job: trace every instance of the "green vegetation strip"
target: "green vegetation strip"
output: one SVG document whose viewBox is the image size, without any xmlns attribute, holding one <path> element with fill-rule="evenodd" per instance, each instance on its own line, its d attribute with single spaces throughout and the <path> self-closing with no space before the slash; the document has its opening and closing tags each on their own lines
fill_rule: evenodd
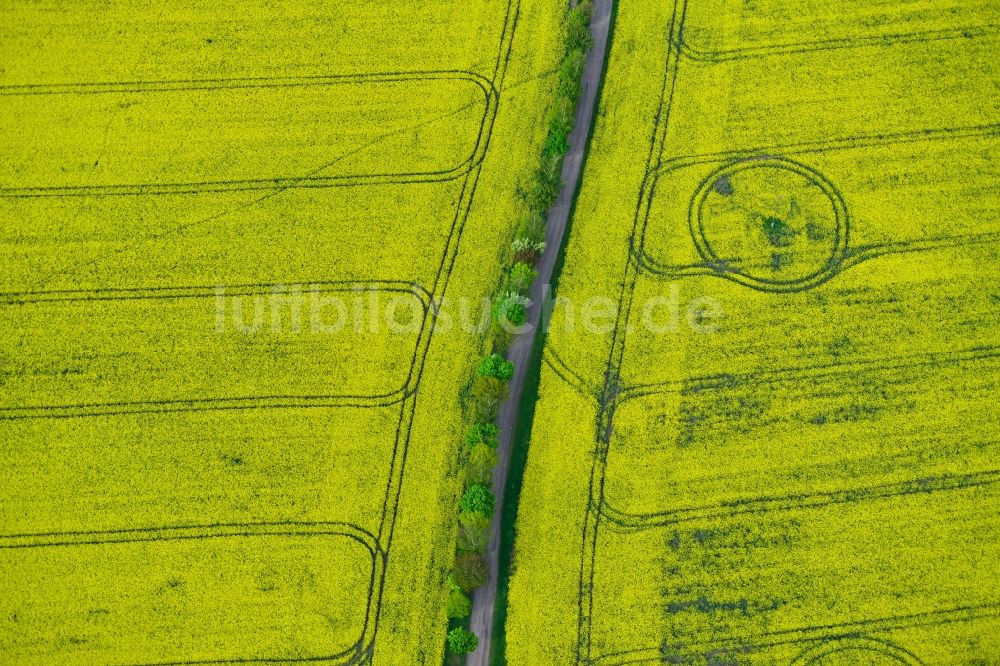
<svg viewBox="0 0 1000 666">
<path fill-rule="evenodd" d="M 569 10 L 565 22 L 565 51 L 558 68 L 554 100 L 548 117 L 548 130 L 539 166 L 529 184 L 519 191 L 527 212 L 518 225 L 494 302 L 488 345 L 489 353 L 479 362 L 472 382 L 467 406 L 473 425 L 467 434 L 462 453 L 466 487 L 460 503 L 459 530 L 455 561 L 447 580 L 449 591 L 446 612 L 449 622 L 446 640 L 448 663 L 477 649 L 478 637 L 468 629 L 467 619 L 471 611 L 470 593 L 487 583 L 488 565 L 484 555 L 489 545 L 491 521 L 496 509 L 496 501 L 490 490 L 493 469 L 498 463 L 497 449 L 499 431 L 495 424 L 501 404 L 507 399 L 515 367 L 505 356 L 516 329 L 526 322 L 528 294 L 538 274 L 534 267 L 545 249 L 546 212 L 555 202 L 563 186 L 561 175 L 564 158 L 569 150 L 577 103 L 582 93 L 582 79 L 587 53 L 591 45 L 590 24 L 592 5 L 588 0 Z M 526 380 L 527 391 L 521 403 L 512 461 L 515 470 L 506 485 L 516 506 L 536 395 L 542 345 L 540 339 L 536 339 Z M 502 596 L 506 594 L 507 563 L 513 543 L 515 509 L 503 516 L 501 563 Z M 506 598 L 501 601 L 501 621 L 505 614 Z"/>
</svg>

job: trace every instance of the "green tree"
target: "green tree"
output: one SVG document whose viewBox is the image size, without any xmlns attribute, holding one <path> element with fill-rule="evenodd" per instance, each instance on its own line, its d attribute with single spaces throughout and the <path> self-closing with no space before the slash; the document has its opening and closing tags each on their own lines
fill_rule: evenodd
<svg viewBox="0 0 1000 666">
<path fill-rule="evenodd" d="M 494 423 L 478 423 L 470 429 L 466 435 L 466 443 L 470 448 L 478 444 L 486 444 L 494 448 L 498 445 L 497 438 L 499 434 L 499 429 Z"/>
<path fill-rule="evenodd" d="M 553 156 L 560 159 L 569 151 L 569 136 L 574 126 L 575 98 L 558 97 L 549 116 L 549 129 L 543 149 L 543 156 Z"/>
<path fill-rule="evenodd" d="M 507 328 L 512 327 L 519 327 L 525 323 L 527 316 L 527 311 L 522 298 L 519 294 L 514 293 L 510 293 L 496 301 L 493 307 L 493 321 Z"/>
<path fill-rule="evenodd" d="M 495 420 L 499 412 L 499 406 L 508 396 L 508 383 L 497 378 L 477 375 L 473 382 L 471 393 L 472 399 L 473 419 L 478 422 L 491 422 Z"/>
<path fill-rule="evenodd" d="M 508 381 L 512 378 L 514 370 L 513 363 L 505 359 L 498 354 L 495 353 L 482 359 L 477 368 L 477 375 L 485 377 L 494 377 L 504 381 Z"/>
<path fill-rule="evenodd" d="M 531 185 L 526 194 L 526 201 L 530 208 L 537 211 L 546 211 L 556 202 L 563 183 L 561 179 L 562 157 L 559 153 L 546 153 Z"/>
<path fill-rule="evenodd" d="M 468 461 L 466 467 L 466 480 L 470 485 L 479 484 L 487 485 L 491 481 L 493 468 L 498 464 L 498 455 L 495 447 L 484 443 L 477 443 L 470 449 Z"/>
<path fill-rule="evenodd" d="M 557 89 L 557 95 L 563 100 L 569 101 L 574 106 L 582 91 L 581 81 L 586 62 L 586 51 L 575 49 L 568 52 L 563 59 L 559 71 Z"/>
<path fill-rule="evenodd" d="M 550 121 L 551 125 L 543 147 L 543 154 L 547 156 L 553 156 L 559 158 L 564 157 L 568 152 L 570 148 L 569 134 L 572 128 L 571 125 L 568 132 L 562 128 L 557 117 L 553 117 Z"/>
<path fill-rule="evenodd" d="M 460 550 L 469 552 L 484 553 L 489 544 L 491 523 L 489 519 L 477 513 L 464 513 L 460 515 L 459 524 L 458 546 Z"/>
<path fill-rule="evenodd" d="M 447 645 L 450 652 L 457 654 L 467 654 L 475 651 L 478 646 L 478 637 L 473 633 L 461 627 L 457 627 L 448 632 L 447 637 Z"/>
<path fill-rule="evenodd" d="M 513 265 L 510 271 L 508 279 L 508 285 L 512 291 L 523 293 L 527 292 L 538 275 L 532 265 L 526 262 L 518 262 Z"/>
<path fill-rule="evenodd" d="M 468 513 L 474 513 L 482 515 L 488 519 L 492 517 L 495 510 L 496 499 L 486 486 L 481 484 L 474 484 L 467 489 L 462 498 L 460 504 L 460 510 L 463 514 Z"/>
</svg>

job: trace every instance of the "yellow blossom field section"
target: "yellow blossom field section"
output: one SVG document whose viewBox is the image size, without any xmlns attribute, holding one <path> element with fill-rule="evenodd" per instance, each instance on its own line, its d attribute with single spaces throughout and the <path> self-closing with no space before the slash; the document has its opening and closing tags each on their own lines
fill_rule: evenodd
<svg viewBox="0 0 1000 666">
<path fill-rule="evenodd" d="M 1000 417 L 1000 295 L 994 277 L 1000 254 L 1000 200 L 995 187 L 1000 134 L 1000 12 L 993 2 L 807 2 L 688 0 L 658 4 L 619 2 L 601 106 L 568 245 L 545 361 L 518 523 L 518 545 L 508 621 L 509 663 L 814 665 L 987 664 L 1000 662 L 1000 588 L 994 573 L 1000 565 L 1000 445 L 994 427 Z M 618 304 L 607 325 L 587 327 L 568 310 L 598 295 Z M 549 641 L 530 644 L 541 626 Z"/>
<path fill-rule="evenodd" d="M 436 330 L 438 308 L 448 296 L 482 299 L 518 214 L 517 184 L 537 158 L 543 136 L 548 73 L 556 61 L 563 8 L 535 0 L 493 0 L 417 2 L 113 2 L 9 2 L 0 7 L 0 275 L 0 443 L 0 663 L 108 665 L 230 663 L 441 664 L 446 569 L 454 552 L 453 510 L 461 482 L 451 467 L 462 427 L 458 397 L 480 351 L 473 337 Z"/>
</svg>

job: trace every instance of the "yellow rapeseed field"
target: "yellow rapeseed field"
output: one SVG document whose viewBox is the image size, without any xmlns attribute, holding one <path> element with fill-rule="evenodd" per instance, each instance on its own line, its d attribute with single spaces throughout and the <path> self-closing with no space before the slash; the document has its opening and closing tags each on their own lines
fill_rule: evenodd
<svg viewBox="0 0 1000 666">
<path fill-rule="evenodd" d="M 479 298 L 494 289 L 503 249 L 523 208 L 515 192 L 537 163 L 565 8 L 542 0 L 414 0 L 410 2 L 55 2 L 6 2 L 0 10 L 0 292 L 0 443 L 0 664 L 326 663 L 441 664 L 444 645 L 446 574 L 453 558 L 462 424 L 459 395 L 481 352 L 476 337 L 435 327 L 443 299 Z"/>
<path fill-rule="evenodd" d="M 572 226 L 547 347 L 518 521 L 507 630 L 508 664 L 545 664 L 935 665 L 1000 663 L 1000 447 L 995 430 L 1000 416 L 1000 297 L 995 278 L 1000 252 L 1000 31 L 1000 6 L 984 0 L 843 2 L 691 0 L 619 0 L 599 114 Z M 581 317 L 588 301 L 602 316 Z"/>
</svg>

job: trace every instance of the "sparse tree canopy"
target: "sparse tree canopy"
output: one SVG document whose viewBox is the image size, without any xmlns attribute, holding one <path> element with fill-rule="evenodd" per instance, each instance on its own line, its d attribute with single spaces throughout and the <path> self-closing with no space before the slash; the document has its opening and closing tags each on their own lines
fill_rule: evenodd
<svg viewBox="0 0 1000 666">
<path fill-rule="evenodd" d="M 460 515 L 458 544 L 459 550 L 469 552 L 484 553 L 489 544 L 490 534 L 490 519 L 477 513 L 464 513 Z"/>
<path fill-rule="evenodd" d="M 467 553 L 457 557 L 455 563 L 453 574 L 454 581 L 463 591 L 470 592 L 484 585 L 488 577 L 488 566 L 482 555 L 475 553 Z"/>
</svg>

